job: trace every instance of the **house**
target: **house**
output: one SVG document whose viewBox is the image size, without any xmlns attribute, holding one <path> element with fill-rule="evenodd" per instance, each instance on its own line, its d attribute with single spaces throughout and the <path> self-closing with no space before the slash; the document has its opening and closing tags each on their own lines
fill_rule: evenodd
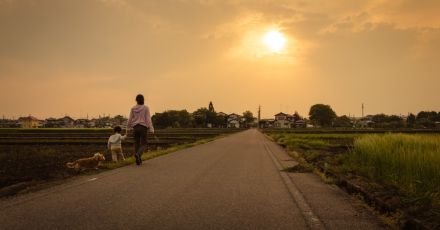
<svg viewBox="0 0 440 230">
<path fill-rule="evenodd" d="M 112 127 L 112 123 L 110 117 L 106 116 L 107 117 L 100 117 L 97 119 L 92 120 L 94 123 L 96 128 L 110 128 Z"/>
<path fill-rule="evenodd" d="M 227 127 L 230 128 L 240 128 L 241 120 L 242 119 L 240 115 L 233 113 L 229 115 L 228 114 L 227 121 Z"/>
<path fill-rule="evenodd" d="M 61 124 L 59 120 L 55 118 L 47 118 L 47 119 L 43 121 L 43 127 L 48 128 L 60 128 L 61 126 Z"/>
<path fill-rule="evenodd" d="M 295 125 L 294 120 L 292 115 L 287 114 L 280 112 L 280 113 L 273 115 L 275 116 L 274 127 L 277 128 L 293 128 Z"/>
<path fill-rule="evenodd" d="M 128 119 L 120 115 L 116 116 L 110 119 L 110 124 L 112 127 L 119 126 L 121 127 L 126 126 Z"/>
<path fill-rule="evenodd" d="M 65 117 L 58 119 L 62 125 L 63 128 L 73 128 L 74 126 L 74 122 L 76 121 L 72 118 L 68 116 L 65 116 Z"/>
<path fill-rule="evenodd" d="M 24 117 L 19 118 L 20 127 L 23 128 L 38 128 L 40 125 L 40 121 L 36 118 L 32 116 L 28 115 L 30 116 Z"/>
<path fill-rule="evenodd" d="M 298 120 L 294 122 L 294 126 L 297 128 L 306 128 L 307 126 L 307 124 L 305 120 Z"/>
<path fill-rule="evenodd" d="M 87 119 L 78 119 L 74 121 L 74 127 L 77 128 L 88 128 L 90 127 L 89 124 L 90 121 Z"/>
<path fill-rule="evenodd" d="M 261 119 L 259 123 L 259 127 L 262 128 L 273 128 L 274 126 L 274 124 L 275 120 L 273 119 Z"/>
<path fill-rule="evenodd" d="M 16 120 L 10 119 L 0 119 L 0 128 L 17 128 L 21 127 L 20 122 Z"/>
<path fill-rule="evenodd" d="M 370 128 L 376 123 L 372 120 L 372 116 L 370 115 L 368 115 L 368 116 L 357 119 L 356 120 L 354 126 L 358 128 Z"/>
</svg>

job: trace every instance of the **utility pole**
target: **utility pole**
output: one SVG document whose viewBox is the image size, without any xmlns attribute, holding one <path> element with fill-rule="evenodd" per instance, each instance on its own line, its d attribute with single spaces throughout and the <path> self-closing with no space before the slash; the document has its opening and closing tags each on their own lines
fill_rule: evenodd
<svg viewBox="0 0 440 230">
<path fill-rule="evenodd" d="M 260 128 L 261 113 L 261 105 L 259 105 L 258 110 L 258 127 Z"/>
<path fill-rule="evenodd" d="M 362 119 L 364 116 L 364 103 L 362 103 Z"/>
</svg>

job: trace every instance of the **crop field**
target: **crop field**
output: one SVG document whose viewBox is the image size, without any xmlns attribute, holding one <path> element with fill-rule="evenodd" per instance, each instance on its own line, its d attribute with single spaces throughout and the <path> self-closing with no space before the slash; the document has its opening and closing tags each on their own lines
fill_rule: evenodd
<svg viewBox="0 0 440 230">
<path fill-rule="evenodd" d="M 110 153 L 107 149 L 107 139 L 112 133 L 112 129 L 0 129 L 0 189 L 4 187 L 23 182 L 36 181 L 70 177 L 75 173 L 65 168 L 65 163 L 81 158 L 88 157 L 99 151 L 105 155 L 108 162 L 111 158 Z M 201 140 L 217 137 L 217 136 L 241 131 L 241 129 L 165 129 L 161 130 L 156 130 L 155 135 L 148 134 L 148 143 L 149 150 L 164 149 L 175 146 L 189 144 Z M 123 152 L 126 157 L 130 157 L 134 154 L 133 140 L 130 136 L 123 144 Z"/>
<path fill-rule="evenodd" d="M 327 172 L 356 181 L 362 181 L 367 190 L 382 195 L 392 205 L 409 210 L 409 212 L 420 213 L 427 210 L 431 210 L 436 218 L 440 217 L 440 134 L 415 132 L 405 133 L 376 132 L 372 134 L 365 131 L 359 132 L 339 132 L 335 133 L 329 132 L 289 132 L 269 130 L 265 133 L 279 144 L 305 161 L 322 172 Z"/>
</svg>

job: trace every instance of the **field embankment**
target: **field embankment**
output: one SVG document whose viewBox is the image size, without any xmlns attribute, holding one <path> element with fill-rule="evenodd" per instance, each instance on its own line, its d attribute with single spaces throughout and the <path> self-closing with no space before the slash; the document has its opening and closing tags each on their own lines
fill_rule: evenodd
<svg viewBox="0 0 440 230">
<path fill-rule="evenodd" d="M 288 149 L 290 153 L 304 160 L 307 168 L 311 166 L 321 173 L 332 176 L 334 181 L 343 185 L 351 184 L 349 190 L 354 187 L 359 189 L 373 205 L 379 205 L 383 212 L 391 213 L 398 223 L 403 225 L 408 221 L 408 217 L 420 220 L 435 229 L 440 226 L 440 134 L 431 133 L 427 134 L 415 133 L 408 134 L 396 133 L 382 133 L 370 134 L 366 132 L 347 132 L 333 133 L 329 132 L 313 133 L 279 132 L 272 130 L 267 134 L 278 143 Z"/>
</svg>

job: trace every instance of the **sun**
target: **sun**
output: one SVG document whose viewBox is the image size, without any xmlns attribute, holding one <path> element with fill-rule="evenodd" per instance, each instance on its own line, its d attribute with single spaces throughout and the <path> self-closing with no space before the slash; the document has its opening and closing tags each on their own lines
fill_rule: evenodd
<svg viewBox="0 0 440 230">
<path fill-rule="evenodd" d="M 276 30 L 272 30 L 274 31 L 270 31 L 265 34 L 262 40 L 264 44 L 268 47 L 271 52 L 276 53 L 280 53 L 284 48 L 286 43 L 286 39 L 282 33 Z"/>
</svg>

